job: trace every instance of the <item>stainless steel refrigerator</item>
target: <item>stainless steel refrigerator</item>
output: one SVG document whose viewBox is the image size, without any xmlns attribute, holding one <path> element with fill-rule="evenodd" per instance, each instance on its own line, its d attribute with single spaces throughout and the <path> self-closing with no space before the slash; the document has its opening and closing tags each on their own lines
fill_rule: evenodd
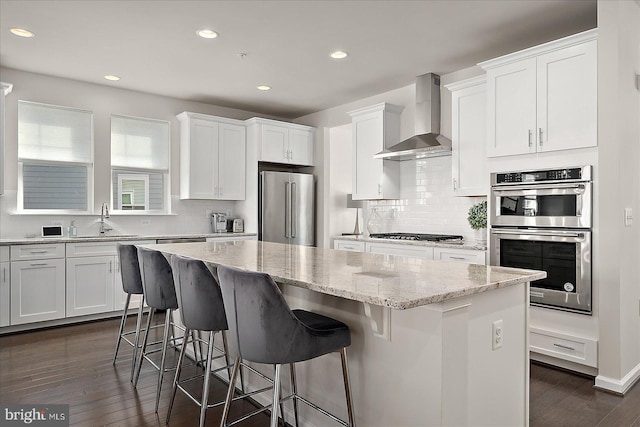
<svg viewBox="0 0 640 427">
<path fill-rule="evenodd" d="M 315 245 L 314 175 L 309 174 L 263 171 L 260 173 L 259 224 L 259 239 L 263 241 L 310 246 Z"/>
</svg>

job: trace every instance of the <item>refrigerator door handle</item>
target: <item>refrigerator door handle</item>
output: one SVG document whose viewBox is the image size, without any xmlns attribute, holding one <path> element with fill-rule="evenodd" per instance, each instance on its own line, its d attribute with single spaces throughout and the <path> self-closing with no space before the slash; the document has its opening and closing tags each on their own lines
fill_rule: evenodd
<svg viewBox="0 0 640 427">
<path fill-rule="evenodd" d="M 291 190 L 291 182 L 286 182 L 285 185 L 285 238 L 291 238 L 291 213 L 292 209 Z"/>
<path fill-rule="evenodd" d="M 291 239 L 296 237 L 296 227 L 297 229 L 296 218 L 297 214 L 296 210 L 297 200 L 297 196 L 296 183 L 292 181 L 291 186 L 291 198 L 290 211 L 291 217 L 290 222 L 291 226 L 290 235 Z"/>
</svg>

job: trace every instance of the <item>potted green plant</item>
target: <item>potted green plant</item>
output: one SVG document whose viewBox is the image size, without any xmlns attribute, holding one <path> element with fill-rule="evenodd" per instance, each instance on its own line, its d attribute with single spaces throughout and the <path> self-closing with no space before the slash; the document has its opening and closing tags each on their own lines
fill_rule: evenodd
<svg viewBox="0 0 640 427">
<path fill-rule="evenodd" d="M 487 229 L 487 202 L 486 200 L 472 206 L 468 212 L 468 221 L 471 227 L 476 233 L 476 238 L 477 244 L 482 246 L 486 246 L 487 240 L 486 227 Z"/>
</svg>

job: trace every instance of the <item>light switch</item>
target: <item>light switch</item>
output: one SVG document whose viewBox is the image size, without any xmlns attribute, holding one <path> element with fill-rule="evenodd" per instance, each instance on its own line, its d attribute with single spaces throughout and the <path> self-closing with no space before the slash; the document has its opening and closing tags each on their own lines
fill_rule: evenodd
<svg viewBox="0 0 640 427">
<path fill-rule="evenodd" d="M 624 211 L 624 223 L 626 227 L 631 226 L 633 221 L 633 217 L 632 208 L 625 208 Z"/>
</svg>

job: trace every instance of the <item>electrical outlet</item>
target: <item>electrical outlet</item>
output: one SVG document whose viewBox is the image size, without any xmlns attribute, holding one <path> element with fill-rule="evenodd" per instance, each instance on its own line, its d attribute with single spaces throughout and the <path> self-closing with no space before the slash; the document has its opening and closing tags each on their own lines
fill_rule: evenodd
<svg viewBox="0 0 640 427">
<path fill-rule="evenodd" d="M 503 345 L 503 320 L 498 320 L 493 322 L 492 329 L 492 350 L 500 349 Z"/>
<path fill-rule="evenodd" d="M 624 225 L 628 227 L 632 225 L 633 221 L 633 212 L 632 208 L 625 208 L 624 211 Z"/>
<path fill-rule="evenodd" d="M 142 219 L 141 221 L 141 225 L 149 225 L 151 224 L 151 220 L 149 219 Z"/>
</svg>

